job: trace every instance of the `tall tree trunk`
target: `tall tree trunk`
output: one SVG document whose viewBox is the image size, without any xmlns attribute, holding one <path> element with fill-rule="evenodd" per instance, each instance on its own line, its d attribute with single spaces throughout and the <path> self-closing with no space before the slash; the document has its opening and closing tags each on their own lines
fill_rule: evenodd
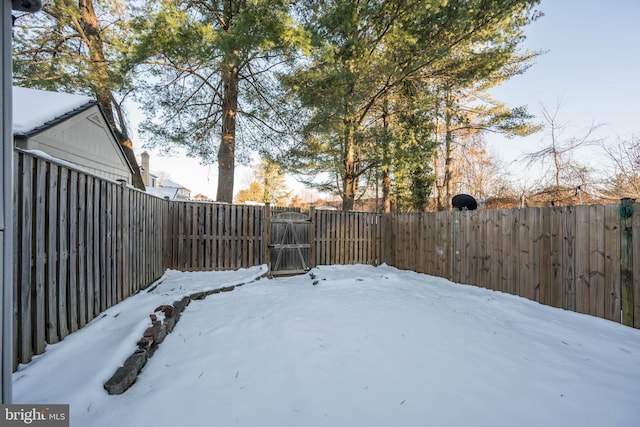
<svg viewBox="0 0 640 427">
<path fill-rule="evenodd" d="M 438 92 L 435 114 L 435 131 L 434 138 L 436 146 L 436 152 L 434 157 L 433 166 L 435 182 L 434 183 L 436 189 L 437 209 L 439 211 L 445 210 L 446 201 L 445 200 L 445 184 L 444 179 L 441 179 L 440 153 L 440 149 L 439 147 L 441 143 L 440 138 L 441 133 L 440 130 L 440 90 Z"/>
<path fill-rule="evenodd" d="M 451 123 L 452 121 L 452 103 L 450 90 L 446 90 L 445 111 L 445 169 L 443 185 L 445 189 L 444 195 L 445 209 L 448 210 L 451 208 L 451 199 L 453 175 L 454 174 L 453 135 Z"/>
<path fill-rule="evenodd" d="M 222 115 L 221 138 L 218 154 L 218 183 L 216 200 L 220 202 L 233 203 L 235 161 L 236 123 L 236 117 L 238 106 L 239 74 L 239 53 L 236 49 L 226 54 L 221 70 L 222 90 Z M 246 5 L 246 0 L 229 1 L 223 2 L 223 14 L 222 18 L 223 30 L 230 36 L 233 32 L 233 20 Z"/>
<path fill-rule="evenodd" d="M 382 169 L 382 186 L 383 200 L 384 212 L 387 213 L 391 212 L 392 208 L 392 202 L 390 193 L 391 191 L 391 180 L 390 171 L 388 166 L 384 166 Z"/>
<path fill-rule="evenodd" d="M 560 176 L 562 169 L 562 167 L 560 159 L 560 154 L 556 147 L 555 140 L 554 138 L 553 143 L 553 156 L 555 171 L 555 181 L 556 191 L 560 189 L 560 183 L 561 179 Z"/>
<path fill-rule="evenodd" d="M 108 66 L 104 52 L 104 47 L 99 24 L 92 0 L 79 0 L 80 22 L 76 22 L 76 28 L 87 44 L 89 51 L 90 66 L 93 74 L 94 92 L 98 103 L 108 123 L 113 130 L 132 168 L 132 185 L 139 189 L 145 189 L 140 170 L 133 150 L 133 146 L 129 136 L 124 119 L 124 114 L 120 106 L 114 102 Z M 113 111 L 116 110 L 118 117 L 117 122 Z"/>
<path fill-rule="evenodd" d="M 344 171 L 343 179 L 342 210 L 349 211 L 354 209 L 356 191 L 358 176 L 357 172 L 356 147 L 355 135 L 357 123 L 353 113 L 353 99 L 355 91 L 354 77 L 355 69 L 352 63 L 349 63 L 348 68 L 350 75 L 345 106 L 344 117 L 343 121 L 344 127 L 344 144 L 343 163 Z"/>
<path fill-rule="evenodd" d="M 390 171 L 391 167 L 390 162 L 391 157 L 389 139 L 389 106 L 388 97 L 385 96 L 383 104 L 383 126 L 384 130 L 383 151 L 382 178 L 382 189 L 384 212 L 388 213 L 391 212 L 391 180 Z"/>
<path fill-rule="evenodd" d="M 445 189 L 444 188 L 444 179 L 440 179 L 441 175 L 440 170 L 440 153 L 437 151 L 434 157 L 434 172 L 436 193 L 437 203 L 437 210 L 441 211 L 445 209 L 445 204 L 446 204 L 444 196 Z M 436 144 L 439 144 L 439 142 L 436 135 Z"/>
<path fill-rule="evenodd" d="M 356 152 L 355 141 L 355 123 L 350 119 L 345 119 L 345 146 L 344 167 L 343 190 L 343 198 L 342 209 L 346 211 L 353 210 L 355 202 L 355 197 L 357 186 L 356 159 L 355 150 Z"/>
<path fill-rule="evenodd" d="M 236 122 L 236 117 L 238 101 L 238 88 L 239 80 L 238 59 L 236 53 L 226 60 L 226 65 L 222 72 L 223 95 L 222 106 L 222 121 L 221 140 L 218 152 L 218 184 L 216 200 L 220 202 L 232 203 L 233 197 L 235 158 Z"/>
</svg>

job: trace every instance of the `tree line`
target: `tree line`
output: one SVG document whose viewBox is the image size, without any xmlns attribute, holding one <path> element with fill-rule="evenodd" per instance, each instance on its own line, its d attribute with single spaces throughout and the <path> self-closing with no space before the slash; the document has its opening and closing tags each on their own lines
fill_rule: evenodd
<svg viewBox="0 0 640 427">
<path fill-rule="evenodd" d="M 292 173 L 313 188 L 341 196 L 343 210 L 353 209 L 356 199 L 379 191 L 385 209 L 426 209 L 435 196 L 438 209 L 447 209 L 467 162 L 466 155 L 483 155 L 483 134 L 500 133 L 510 137 L 528 135 L 543 128 L 524 106 L 507 106 L 489 95 L 487 90 L 526 70 L 540 53 L 523 50 L 524 26 L 541 17 L 537 0 L 169 0 L 124 2 L 120 0 L 44 0 L 41 13 L 17 16 L 14 32 L 14 80 L 17 85 L 94 95 L 123 144 L 133 156 L 125 100 L 137 101 L 146 115 L 140 129 L 148 147 L 170 152 L 179 148 L 207 164 L 218 163 L 217 202 L 233 202 L 235 165 L 257 156 L 280 171 Z"/>
</svg>

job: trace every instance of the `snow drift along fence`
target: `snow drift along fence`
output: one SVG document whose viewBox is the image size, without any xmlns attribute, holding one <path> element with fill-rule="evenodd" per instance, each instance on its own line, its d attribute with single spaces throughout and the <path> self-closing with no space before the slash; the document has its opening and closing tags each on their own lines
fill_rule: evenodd
<svg viewBox="0 0 640 427">
<path fill-rule="evenodd" d="M 445 212 L 392 214 L 387 219 L 387 263 L 397 267 L 447 278 L 455 282 L 480 286 L 525 297 L 543 304 L 600 317 L 640 328 L 640 203 L 631 205 L 632 210 L 619 205 L 601 205 Z M 631 216 L 624 218 L 625 209 Z"/>
</svg>

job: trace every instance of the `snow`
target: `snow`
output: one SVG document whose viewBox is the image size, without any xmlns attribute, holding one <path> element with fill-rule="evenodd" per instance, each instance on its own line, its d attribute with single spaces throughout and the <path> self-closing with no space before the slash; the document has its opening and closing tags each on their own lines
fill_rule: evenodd
<svg viewBox="0 0 640 427">
<path fill-rule="evenodd" d="M 178 183 L 175 182 L 167 179 L 158 179 L 157 182 L 159 187 L 163 187 L 177 189 L 187 189 L 187 188 Z"/>
<path fill-rule="evenodd" d="M 156 187 L 146 186 L 145 188 L 147 193 L 156 197 L 163 198 L 175 199 L 177 194 L 178 190 L 177 188 L 172 188 Z"/>
<path fill-rule="evenodd" d="M 55 119 L 95 101 L 93 98 L 86 96 L 47 91 L 35 89 L 18 87 L 13 86 L 13 134 L 25 134 Z"/>
<path fill-rule="evenodd" d="M 570 426 L 637 425 L 640 418 L 640 331 L 612 322 L 537 304 L 526 299 L 385 266 L 356 266 L 322 266 L 303 276 L 255 280 L 266 272 L 265 266 L 229 272 L 167 272 L 155 285 L 114 306 L 81 330 L 52 346 L 14 374 L 14 403 L 70 403 L 72 426 L 335 426 Z M 107 396 L 103 384 L 133 351 L 136 343 L 150 323 L 149 314 L 160 304 L 167 304 L 192 293 L 246 282 L 246 286 L 191 302 L 177 324 L 141 372 L 135 384 L 121 396 Z"/>
</svg>

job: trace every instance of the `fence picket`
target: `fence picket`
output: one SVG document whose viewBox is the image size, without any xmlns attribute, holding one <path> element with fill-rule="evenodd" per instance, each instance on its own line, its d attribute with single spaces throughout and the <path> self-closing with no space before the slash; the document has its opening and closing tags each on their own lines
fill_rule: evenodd
<svg viewBox="0 0 640 427">
<path fill-rule="evenodd" d="M 579 206 L 575 208 L 576 216 L 575 263 L 575 284 L 576 304 L 575 308 L 577 312 L 588 313 L 590 305 L 590 288 L 591 284 L 589 274 L 590 270 L 589 247 L 590 242 L 589 215 L 589 206 Z"/>
<path fill-rule="evenodd" d="M 69 255 L 68 248 L 68 185 L 68 175 L 69 171 L 65 168 L 61 168 L 59 180 L 60 185 L 59 192 L 59 201 L 58 205 L 59 209 L 58 224 L 59 231 L 58 252 L 58 260 L 59 264 L 58 275 L 58 291 L 57 295 L 58 301 L 58 316 L 59 338 L 62 339 L 68 335 L 68 315 L 67 298 L 68 268 L 68 259 Z"/>
<path fill-rule="evenodd" d="M 94 187 L 93 196 L 94 200 L 93 207 L 93 214 L 94 248 L 93 271 L 94 275 L 93 284 L 93 293 L 92 308 L 94 317 L 98 315 L 101 311 L 101 296 L 103 283 L 102 280 L 102 272 L 104 267 L 102 263 L 102 238 L 104 230 L 102 226 L 102 220 L 103 214 L 101 203 L 102 180 L 94 180 Z"/>
<path fill-rule="evenodd" d="M 94 260 L 94 248 L 95 244 L 94 235 L 94 191 L 95 179 L 92 177 L 88 177 L 86 191 L 86 239 L 86 318 L 87 322 L 91 321 L 94 317 L 94 292 L 95 286 L 94 269 L 95 265 Z"/>
<path fill-rule="evenodd" d="M 21 186 L 23 191 L 20 203 L 20 214 L 21 226 L 27 233 L 27 238 L 21 240 L 20 253 L 20 258 L 18 274 L 19 292 L 16 294 L 19 299 L 19 313 L 20 313 L 18 325 L 19 332 L 23 337 L 19 351 L 19 358 L 20 362 L 24 363 L 30 360 L 33 354 L 32 337 L 32 300 L 32 277 L 31 277 L 33 262 L 32 251 L 33 239 L 32 241 L 33 219 L 32 212 L 33 178 L 34 158 L 23 158 L 19 168 L 19 174 L 21 178 Z"/>
<path fill-rule="evenodd" d="M 59 169 L 57 165 L 49 164 L 49 170 L 47 190 L 47 207 L 49 214 L 47 221 L 47 282 L 48 284 L 46 294 L 46 324 L 47 326 L 45 336 L 47 342 L 53 344 L 59 342 L 57 310 L 58 308 L 57 297 L 58 257 L 57 244 L 58 228 L 57 224 L 58 212 L 58 201 L 57 190 L 59 182 L 58 177 Z"/>
<path fill-rule="evenodd" d="M 77 300 L 78 290 L 78 269 L 77 271 L 78 257 L 77 247 L 78 229 L 78 172 L 71 170 L 69 178 L 69 189 L 68 193 L 69 205 L 68 217 L 69 231 L 68 237 L 69 257 L 68 280 L 67 291 L 68 317 L 69 333 L 75 332 L 78 328 L 78 304 Z"/>
<path fill-rule="evenodd" d="M 563 308 L 572 311 L 576 311 L 575 270 L 575 256 L 576 230 L 576 219 L 574 207 L 566 207 L 564 210 L 564 225 L 563 229 L 564 233 L 563 263 L 565 266 L 564 272 L 563 303 Z"/>
<path fill-rule="evenodd" d="M 86 184 L 87 176 L 81 173 L 78 177 L 78 204 L 77 208 L 78 228 L 77 251 L 78 263 L 77 267 L 78 271 L 77 287 L 78 291 L 77 299 L 78 321 L 78 327 L 81 328 L 86 325 L 87 321 L 86 314 L 86 262 L 87 258 L 86 239 Z"/>
<path fill-rule="evenodd" d="M 604 236 L 605 232 L 604 225 L 604 205 L 589 205 L 590 215 L 589 229 L 590 227 L 589 260 L 590 304 L 588 313 L 593 313 L 599 317 L 604 317 L 604 290 L 605 286 L 604 281 L 605 274 L 604 261 Z"/>
<path fill-rule="evenodd" d="M 501 233 L 501 210 L 494 210 L 493 213 L 492 243 L 490 247 L 492 251 L 491 283 L 498 287 L 501 285 L 503 266 L 504 259 L 503 258 L 505 253 Z"/>
<path fill-rule="evenodd" d="M 46 219 L 48 208 L 46 202 L 47 180 L 47 166 L 45 162 L 36 159 L 35 202 L 35 226 L 33 239 L 35 243 L 34 282 L 34 286 L 35 296 L 34 300 L 35 322 L 36 322 L 34 334 L 34 354 L 39 354 L 43 352 L 45 348 L 46 324 L 46 263 L 42 262 L 46 256 Z"/>
<path fill-rule="evenodd" d="M 540 252 L 543 254 L 548 254 L 548 256 L 541 256 L 539 266 L 539 284 L 538 301 L 543 304 L 551 305 L 550 286 L 553 280 L 554 264 L 554 256 L 552 252 L 553 245 L 552 216 L 550 211 L 543 211 L 540 220 L 541 233 L 540 236 Z"/>
</svg>

